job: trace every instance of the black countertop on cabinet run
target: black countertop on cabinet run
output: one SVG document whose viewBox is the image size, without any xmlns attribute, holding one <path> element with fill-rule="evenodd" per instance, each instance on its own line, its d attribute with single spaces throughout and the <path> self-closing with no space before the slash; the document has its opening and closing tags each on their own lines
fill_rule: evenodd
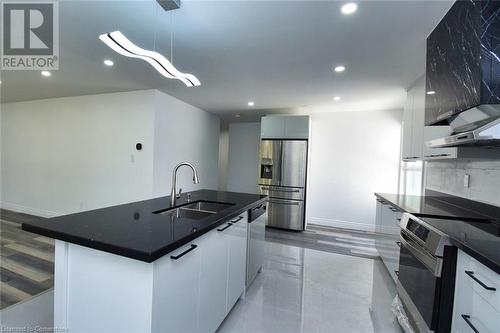
<svg viewBox="0 0 500 333">
<path fill-rule="evenodd" d="M 453 244 L 500 275 L 500 224 L 492 221 L 464 221 L 423 217 L 419 218 L 424 222 L 441 231 L 450 237 Z"/>
<path fill-rule="evenodd" d="M 163 197 L 94 210 L 47 219 L 34 221 L 22 224 L 23 230 L 64 241 L 147 262 L 151 262 L 184 245 L 249 209 L 265 201 L 267 197 L 262 195 L 208 190 L 191 191 L 191 202 L 202 200 L 206 201 L 229 203 L 233 205 L 217 213 L 199 220 L 195 220 L 157 214 L 152 213 L 170 208 L 170 197 Z M 185 193 L 182 198 L 177 200 L 176 207 L 187 203 Z"/>
<path fill-rule="evenodd" d="M 403 195 L 383 193 L 375 193 L 375 196 L 384 201 L 404 211 L 420 217 L 432 217 L 452 219 L 483 220 L 488 219 L 495 219 L 494 217 L 477 212 L 473 206 L 472 208 L 472 203 L 468 207 L 466 199 L 462 199 L 461 206 L 458 206 L 458 203 L 451 203 L 455 197 L 451 196 L 447 197 L 443 195 L 440 196 L 436 195 L 417 196 L 411 195 Z"/>
</svg>

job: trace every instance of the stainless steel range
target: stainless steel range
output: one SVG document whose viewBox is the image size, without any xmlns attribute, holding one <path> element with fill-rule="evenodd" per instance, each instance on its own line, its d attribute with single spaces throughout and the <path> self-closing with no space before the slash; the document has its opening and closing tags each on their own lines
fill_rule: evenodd
<svg viewBox="0 0 500 333">
<path fill-rule="evenodd" d="M 308 144 L 307 140 L 262 140 L 260 147 L 260 155 L 259 176 L 258 181 L 260 194 L 268 195 L 270 198 L 268 204 L 268 226 L 299 231 L 304 230 L 305 199 L 306 195 L 305 191 L 307 166 L 307 154 Z"/>
<path fill-rule="evenodd" d="M 447 299 L 448 295 L 453 295 L 453 289 L 455 270 L 453 266 L 456 262 L 456 249 L 452 247 L 448 236 L 411 214 L 406 213 L 402 216 L 400 225 L 401 229 L 399 244 L 401 248 L 400 255 L 397 292 L 406 310 L 411 323 L 416 332 L 429 332 L 446 331 L 446 329 L 437 329 L 441 326 L 447 326 L 446 321 L 451 321 L 452 306 Z"/>
</svg>

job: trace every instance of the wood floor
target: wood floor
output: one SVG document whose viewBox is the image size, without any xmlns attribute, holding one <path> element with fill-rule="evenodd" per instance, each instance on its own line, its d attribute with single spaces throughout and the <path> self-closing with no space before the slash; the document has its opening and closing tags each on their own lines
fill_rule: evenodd
<svg viewBox="0 0 500 333">
<path fill-rule="evenodd" d="M 53 287 L 54 279 L 54 241 L 49 238 L 26 232 L 21 229 L 21 223 L 35 219 L 39 219 L 39 217 L 9 211 L 0 209 L 0 310 L 45 291 Z"/>
</svg>

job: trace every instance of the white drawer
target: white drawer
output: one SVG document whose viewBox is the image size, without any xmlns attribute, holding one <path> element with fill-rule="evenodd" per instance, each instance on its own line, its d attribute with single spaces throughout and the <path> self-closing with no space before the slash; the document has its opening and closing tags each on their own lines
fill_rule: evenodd
<svg viewBox="0 0 500 333">
<path fill-rule="evenodd" d="M 460 270 L 458 273 L 465 283 L 464 286 L 472 288 L 477 293 L 496 310 L 500 312 L 500 275 L 490 269 L 465 253 L 461 252 L 464 257 L 464 267 L 458 266 Z"/>
<path fill-rule="evenodd" d="M 491 333 L 498 332 L 500 325 L 500 314 L 477 293 L 471 290 L 466 301 L 455 303 L 456 308 L 454 314 L 452 329 L 452 333 L 464 333 L 475 332 L 471 325 L 480 333 Z"/>
</svg>

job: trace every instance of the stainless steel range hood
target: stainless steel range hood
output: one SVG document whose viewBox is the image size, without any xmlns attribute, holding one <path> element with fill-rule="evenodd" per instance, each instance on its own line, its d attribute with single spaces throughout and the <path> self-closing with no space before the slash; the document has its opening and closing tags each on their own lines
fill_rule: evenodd
<svg viewBox="0 0 500 333">
<path fill-rule="evenodd" d="M 488 105 L 482 105 L 472 108 L 457 115 L 449 122 L 453 132 L 449 136 L 429 141 L 426 143 L 428 147 L 437 148 L 445 147 L 468 146 L 483 146 L 500 147 L 500 104 L 490 104 Z"/>
</svg>

